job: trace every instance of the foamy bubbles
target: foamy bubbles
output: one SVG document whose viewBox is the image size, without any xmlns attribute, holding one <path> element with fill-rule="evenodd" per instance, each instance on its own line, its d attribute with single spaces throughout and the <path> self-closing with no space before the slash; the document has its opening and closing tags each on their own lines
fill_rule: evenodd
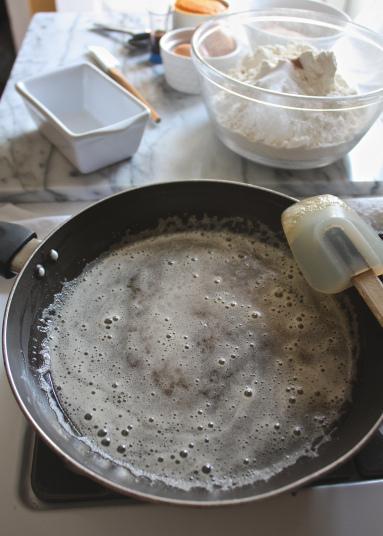
<svg viewBox="0 0 383 536">
<path fill-rule="evenodd" d="M 307 286 L 287 251 L 267 228 L 249 228 L 249 233 L 240 234 L 217 223 L 194 229 L 190 222 L 177 229 L 162 224 L 157 232 L 130 238 L 95 261 L 74 281 L 64 285 L 63 291 L 42 315 L 41 329 L 46 335 L 40 354 L 44 354 L 44 374 L 50 368 L 57 395 L 70 420 L 94 449 L 134 472 L 186 490 L 197 485 L 208 489 L 235 487 L 270 477 L 293 463 L 302 456 L 313 456 L 350 398 L 354 372 L 355 350 L 351 326 L 347 313 L 334 298 L 317 294 Z"/>
</svg>

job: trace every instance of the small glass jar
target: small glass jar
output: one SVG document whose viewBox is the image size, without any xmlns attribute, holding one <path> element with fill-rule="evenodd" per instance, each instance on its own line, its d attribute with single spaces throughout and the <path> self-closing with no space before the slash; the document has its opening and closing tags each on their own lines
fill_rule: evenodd
<svg viewBox="0 0 383 536">
<path fill-rule="evenodd" d="M 161 38 L 171 27 L 171 10 L 169 6 L 166 6 L 166 9 L 165 6 L 161 12 L 159 8 L 155 11 L 149 11 L 150 33 L 151 31 L 150 42 L 150 62 L 154 64 L 162 63 L 160 52 L 159 42 Z"/>
</svg>

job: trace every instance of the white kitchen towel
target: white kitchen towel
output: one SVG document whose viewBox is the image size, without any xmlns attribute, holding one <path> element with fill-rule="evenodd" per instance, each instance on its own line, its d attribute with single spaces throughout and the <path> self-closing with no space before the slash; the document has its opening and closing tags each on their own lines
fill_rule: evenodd
<svg viewBox="0 0 383 536">
<path fill-rule="evenodd" d="M 361 198 L 345 198 L 345 201 L 353 208 L 375 228 L 379 232 L 383 232 L 383 197 L 365 197 Z"/>
<path fill-rule="evenodd" d="M 35 213 L 23 209 L 12 204 L 5 204 L 0 206 L 0 221 L 5 221 L 18 223 L 27 227 L 36 232 L 38 238 L 42 239 L 53 229 L 68 219 L 68 215 L 38 217 Z"/>
</svg>

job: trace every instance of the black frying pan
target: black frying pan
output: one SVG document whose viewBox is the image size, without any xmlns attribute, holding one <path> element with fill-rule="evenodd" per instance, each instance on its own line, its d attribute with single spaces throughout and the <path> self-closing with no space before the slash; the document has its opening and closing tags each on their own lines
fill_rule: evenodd
<svg viewBox="0 0 383 536">
<path fill-rule="evenodd" d="M 281 214 L 295 199 L 264 189 L 237 183 L 195 180 L 152 185 L 123 192 L 93 205 L 70 220 L 52 233 L 34 252 L 19 274 L 9 297 L 3 325 L 3 349 L 6 369 L 13 392 L 23 412 L 40 435 L 55 452 L 88 476 L 118 492 L 149 500 L 201 506 L 238 503 L 268 497 L 300 486 L 330 470 L 350 457 L 368 440 L 382 420 L 383 392 L 381 385 L 383 374 L 382 344 L 383 332 L 367 308 L 354 291 L 350 289 L 349 294 L 357 310 L 360 347 L 357 380 L 354 388 L 352 405 L 328 443 L 322 444 L 316 458 L 303 458 L 267 481 L 258 481 L 251 485 L 233 490 L 208 492 L 198 489 L 183 491 L 158 483 L 154 484 L 117 469 L 114 464 L 93 453 L 81 442 L 61 427 L 36 379 L 28 350 L 30 340 L 35 334 L 35 321 L 41 310 L 53 301 L 53 294 L 61 290 L 63 280 L 70 280 L 78 276 L 88 262 L 96 258 L 122 237 L 127 229 L 138 231 L 155 226 L 158 219 L 172 215 L 207 214 L 222 217 L 239 216 L 263 222 L 282 236 L 280 220 Z M 22 228 L 1 224 L 0 229 L 1 250 L 0 267 L 3 275 L 10 276 L 10 264 L 14 254 L 32 238 L 33 234 Z M 59 255 L 57 260 L 52 250 L 57 251 Z"/>
</svg>

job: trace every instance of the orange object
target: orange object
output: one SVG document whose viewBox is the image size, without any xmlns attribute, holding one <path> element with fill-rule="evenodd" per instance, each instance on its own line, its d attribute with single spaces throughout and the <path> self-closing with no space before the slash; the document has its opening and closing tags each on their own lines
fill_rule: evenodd
<svg viewBox="0 0 383 536">
<path fill-rule="evenodd" d="M 227 8 L 227 4 L 220 0 L 176 0 L 175 5 L 176 10 L 197 14 L 206 15 L 215 15 L 224 12 Z"/>
<path fill-rule="evenodd" d="M 173 52 L 178 55 L 189 57 L 191 56 L 191 47 L 190 43 L 182 43 L 173 48 Z"/>
<path fill-rule="evenodd" d="M 38 12 L 52 12 L 56 11 L 55 2 L 54 0 L 29 0 L 29 5 L 31 13 L 34 14 Z"/>
</svg>

